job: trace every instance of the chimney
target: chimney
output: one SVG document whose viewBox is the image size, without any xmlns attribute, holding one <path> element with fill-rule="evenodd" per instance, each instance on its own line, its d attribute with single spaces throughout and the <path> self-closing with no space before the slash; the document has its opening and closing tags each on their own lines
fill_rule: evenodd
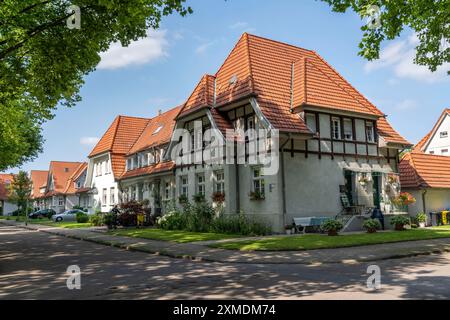
<svg viewBox="0 0 450 320">
<path fill-rule="evenodd" d="M 162 111 L 160 108 L 158 111 L 158 116 L 161 116 L 162 115 Z"/>
</svg>

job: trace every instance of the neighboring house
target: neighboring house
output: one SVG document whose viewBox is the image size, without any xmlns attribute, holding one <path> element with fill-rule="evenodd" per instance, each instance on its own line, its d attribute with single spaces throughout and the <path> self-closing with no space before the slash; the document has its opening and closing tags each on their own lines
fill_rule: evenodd
<svg viewBox="0 0 450 320">
<path fill-rule="evenodd" d="M 39 195 L 34 197 L 35 207 L 41 209 L 46 208 L 50 208 L 54 210 L 58 213 L 71 209 L 75 206 L 81 206 L 80 200 L 81 198 L 80 191 L 84 190 L 85 181 L 86 177 L 87 163 L 75 162 L 69 162 L 51 161 L 46 181 L 39 187 Z M 39 186 L 40 174 L 34 173 L 35 179 L 34 181 L 32 173 L 33 187 L 33 195 L 38 193 L 35 184 Z"/>
<path fill-rule="evenodd" d="M 126 170 L 120 178 L 120 189 L 123 194 L 123 201 L 134 200 L 140 201 L 145 200 L 149 200 L 149 207 L 156 213 L 162 212 L 165 207 L 164 204 L 169 202 L 175 199 L 174 162 L 170 160 L 164 161 L 163 159 L 171 138 L 175 123 L 175 119 L 181 109 L 180 107 L 176 107 L 150 120 L 140 137 L 126 155 Z M 110 203 L 116 202 L 111 198 L 115 196 L 111 191 L 110 196 Z"/>
<path fill-rule="evenodd" d="M 111 125 L 89 155 L 89 160 L 86 179 L 85 188 L 89 189 L 89 211 L 92 213 L 98 210 L 105 212 L 109 212 L 113 207 L 121 201 L 122 195 L 119 189 L 118 180 L 126 170 L 126 157 L 131 148 L 136 142 L 150 121 L 151 119 L 122 116 L 118 116 Z"/>
<path fill-rule="evenodd" d="M 43 196 L 45 195 L 48 176 L 49 171 L 41 170 L 31 170 L 30 176 L 32 183 L 32 188 L 31 197 L 33 200 L 33 205 L 35 210 L 39 210 L 45 208 L 45 199 Z"/>
<path fill-rule="evenodd" d="M 404 155 L 400 163 L 401 180 L 402 190 L 411 193 L 416 199 L 416 203 L 409 206 L 409 211 L 410 215 L 414 216 L 421 212 L 428 214 L 428 213 L 446 210 L 450 209 L 450 157 L 433 155 L 416 152 L 412 152 Z"/>
<path fill-rule="evenodd" d="M 176 128 L 189 130 L 189 134 L 181 149 L 175 136 L 166 154 L 167 161 L 174 154 L 182 156 L 181 165 L 176 155 L 177 166 L 175 170 L 176 196 L 186 195 L 191 201 L 194 194 L 204 194 L 209 201 L 218 193 L 225 195 L 225 213 L 234 213 L 242 211 L 249 215 L 268 222 L 275 231 L 281 231 L 284 225 L 292 222 L 292 217 L 313 216 L 325 216 L 334 217 L 342 211 L 341 195 L 345 193 L 353 205 L 379 207 L 387 213 L 394 213 L 390 201 L 396 195 L 387 186 L 390 177 L 398 174 L 399 151 L 412 146 L 387 123 L 386 116 L 352 86 L 315 52 L 245 33 L 215 75 L 205 75 L 185 104 L 177 118 Z M 276 174 L 264 176 L 261 165 L 241 164 L 192 164 L 192 159 L 198 159 L 209 145 L 203 139 L 208 129 L 217 129 L 220 133 L 216 138 L 225 140 L 227 129 L 243 130 L 264 128 L 273 134 L 279 129 L 279 142 L 280 156 L 279 169 Z M 254 138 L 235 134 L 232 141 L 245 141 L 246 150 L 243 159 L 249 158 Z M 211 157 L 222 157 L 211 150 Z M 270 141 L 265 147 L 271 151 Z M 223 148 L 215 148 L 220 153 Z"/>
<path fill-rule="evenodd" d="M 10 202 L 8 200 L 9 187 L 11 183 L 14 179 L 14 175 L 10 174 L 1 174 L 0 172 L 0 215 L 9 215 L 14 211 L 18 209 L 17 205 Z"/>
<path fill-rule="evenodd" d="M 414 151 L 417 152 L 422 152 L 426 154 L 433 154 L 437 155 L 450 156 L 450 109 L 445 109 L 430 133 L 429 133 L 415 146 Z"/>
</svg>

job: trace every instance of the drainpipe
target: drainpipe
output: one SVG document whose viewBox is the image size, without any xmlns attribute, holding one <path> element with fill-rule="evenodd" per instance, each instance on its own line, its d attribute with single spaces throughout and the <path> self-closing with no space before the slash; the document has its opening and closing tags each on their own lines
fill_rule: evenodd
<svg viewBox="0 0 450 320">
<path fill-rule="evenodd" d="M 287 212 L 286 205 L 286 190 L 285 175 L 284 154 L 284 148 L 290 140 L 291 138 L 291 134 L 288 134 L 288 137 L 286 141 L 282 144 L 280 148 L 281 152 L 280 157 L 280 166 L 281 170 L 282 186 L 282 204 L 283 220 L 283 224 L 286 224 L 286 216 Z"/>
<path fill-rule="evenodd" d="M 425 197 L 426 198 L 427 191 L 425 188 L 422 192 L 422 200 L 423 212 L 425 215 L 429 215 L 428 214 L 426 210 L 426 201 Z M 433 223 L 432 218 L 432 216 L 430 216 L 430 221 L 431 219 L 430 223 L 432 224 Z"/>
<path fill-rule="evenodd" d="M 237 213 L 240 213 L 241 209 L 240 202 L 240 191 L 239 184 L 240 186 L 239 179 L 239 164 L 236 163 L 235 168 L 236 166 L 235 172 L 236 178 L 235 176 L 236 194 L 236 205 Z"/>
</svg>

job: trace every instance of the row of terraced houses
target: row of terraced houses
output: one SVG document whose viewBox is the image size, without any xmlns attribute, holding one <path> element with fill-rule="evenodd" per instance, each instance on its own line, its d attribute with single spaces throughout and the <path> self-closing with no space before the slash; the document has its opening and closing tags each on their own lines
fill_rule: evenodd
<svg viewBox="0 0 450 320">
<path fill-rule="evenodd" d="M 33 193 L 36 208 L 53 208 L 59 212 L 78 205 L 92 211 L 108 212 L 119 203 L 131 200 L 147 200 L 154 212 L 164 212 L 167 203 L 177 203 L 180 197 L 189 198 L 201 194 L 211 203 L 221 197 L 226 214 L 241 212 L 267 221 L 277 232 L 294 217 L 311 216 L 335 216 L 344 210 L 343 197 L 352 207 L 378 207 L 387 214 L 395 214 L 399 210 L 390 202 L 399 192 L 399 153 L 412 146 L 389 125 L 386 115 L 371 103 L 315 52 L 245 33 L 238 42 L 216 74 L 203 76 L 185 103 L 149 118 L 118 116 L 113 122 L 89 155 L 87 163 L 51 161 L 48 171 L 32 171 Z M 263 129 L 278 138 L 275 147 L 266 142 L 266 151 L 276 148 L 279 152 L 278 171 L 266 175 L 262 165 L 243 162 L 208 163 L 202 158 L 205 151 L 214 142 L 240 142 L 244 147 L 243 160 L 248 159 L 253 139 L 248 135 L 240 139 L 240 131 Z M 412 175 L 418 172 L 405 162 L 412 158 L 430 156 L 417 149 L 401 162 L 410 179 L 403 179 L 407 186 L 420 193 L 422 186 L 414 184 Z M 212 129 L 219 134 L 209 141 L 204 137 Z M 218 144 L 219 159 L 229 147 Z M 183 159 L 200 157 L 200 161 L 178 161 L 174 155 Z M 187 133 L 180 138 L 174 133 L 180 129 Z M 236 132 L 229 140 L 229 131 Z"/>
</svg>

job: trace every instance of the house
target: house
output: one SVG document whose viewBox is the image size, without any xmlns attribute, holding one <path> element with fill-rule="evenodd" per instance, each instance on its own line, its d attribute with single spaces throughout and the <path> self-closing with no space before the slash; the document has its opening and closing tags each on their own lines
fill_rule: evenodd
<svg viewBox="0 0 450 320">
<path fill-rule="evenodd" d="M 278 232 L 295 217 L 310 216 L 335 216 L 343 211 L 341 194 L 346 194 L 352 205 L 361 207 L 379 207 L 389 215 L 397 210 L 390 203 L 399 191 L 388 186 L 398 174 L 399 152 L 412 145 L 392 128 L 385 115 L 361 94 L 321 57 L 316 52 L 245 33 L 216 73 L 202 78 L 176 118 L 175 132 L 164 159 L 176 162 L 175 173 L 176 197 L 191 198 L 200 193 L 210 201 L 225 198 L 223 205 L 226 213 L 243 212 L 271 225 Z M 254 161 L 261 153 L 271 156 L 276 153 L 275 170 L 268 170 L 267 165 Z M 259 130 L 266 132 L 266 137 L 259 137 Z"/>
<path fill-rule="evenodd" d="M 33 200 L 33 205 L 35 210 L 39 210 L 45 208 L 45 199 L 43 196 L 45 195 L 46 189 L 45 187 L 47 183 L 48 175 L 49 171 L 43 170 L 32 170 L 30 174 L 30 178 L 32 182 L 32 186 L 31 197 Z"/>
<path fill-rule="evenodd" d="M 446 156 L 427 154 L 419 152 L 412 152 L 404 155 L 400 163 L 400 178 L 403 191 L 411 193 L 416 199 L 416 203 L 409 206 L 409 212 L 412 217 L 422 212 L 427 214 L 431 212 L 438 212 L 450 209 L 450 157 Z"/>
<path fill-rule="evenodd" d="M 163 160 L 171 139 L 177 116 L 182 107 L 176 107 L 164 113 L 160 113 L 149 121 L 143 132 L 126 155 L 126 164 L 125 171 L 120 178 L 120 190 L 123 192 L 123 201 L 134 200 L 139 201 L 148 200 L 152 212 L 160 213 L 167 207 L 166 204 L 175 199 L 175 186 L 174 171 L 175 163 L 171 160 Z"/>
<path fill-rule="evenodd" d="M 450 129 L 450 109 L 445 109 L 442 113 L 437 122 L 431 131 L 415 146 L 414 151 L 417 152 L 422 152 L 426 154 L 433 154 L 437 155 L 450 156 L 450 135 L 449 137 Z"/>
<path fill-rule="evenodd" d="M 113 122 L 88 156 L 89 159 L 87 171 L 86 182 L 84 187 L 89 197 L 89 210 L 92 214 L 97 211 L 108 212 L 117 204 L 122 200 L 122 193 L 119 189 L 119 179 L 125 171 L 127 154 L 139 138 L 151 119 L 123 116 L 118 116 Z"/>
<path fill-rule="evenodd" d="M 86 177 L 87 163 L 77 162 L 70 162 L 52 161 L 44 181 L 45 171 L 33 172 L 31 174 L 33 189 L 32 193 L 35 207 L 41 209 L 47 208 L 55 210 L 58 213 L 71 209 L 75 206 L 81 206 L 80 199 L 80 191 L 84 188 Z"/>
<path fill-rule="evenodd" d="M 10 174 L 1 174 L 0 172 L 0 215 L 9 215 L 14 211 L 18 209 L 17 205 L 12 203 L 8 201 L 9 187 L 11 183 L 14 179 L 14 175 Z"/>
</svg>

